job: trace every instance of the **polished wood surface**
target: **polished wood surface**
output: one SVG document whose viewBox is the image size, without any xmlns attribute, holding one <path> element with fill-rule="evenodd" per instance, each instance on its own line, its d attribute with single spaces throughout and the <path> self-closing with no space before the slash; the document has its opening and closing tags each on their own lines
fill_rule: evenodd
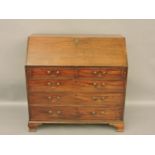
<svg viewBox="0 0 155 155">
<path fill-rule="evenodd" d="M 123 93 L 104 93 L 100 92 L 92 93 L 81 93 L 83 92 L 68 93 L 64 92 L 60 93 L 61 92 L 55 93 L 54 92 L 44 93 L 46 92 L 42 93 L 34 92 L 29 95 L 30 100 L 30 104 L 34 106 L 55 106 L 95 106 L 112 107 L 110 108 L 117 107 L 122 107 L 123 100 L 124 98 Z"/>
<path fill-rule="evenodd" d="M 57 80 L 55 79 L 47 79 L 45 80 L 30 80 L 28 81 L 29 91 L 34 92 L 44 92 L 42 91 L 48 92 L 52 92 L 50 91 L 57 92 L 79 92 L 77 91 L 84 92 L 101 92 L 99 91 L 106 92 L 122 92 L 124 91 L 125 83 L 123 80 L 107 80 L 109 81 L 103 80 L 89 80 L 91 79 L 84 80 L 80 80 L 62 79 Z"/>
<path fill-rule="evenodd" d="M 31 78 L 36 79 L 41 79 L 41 78 L 46 79 L 55 78 L 57 79 L 62 78 L 93 78 L 108 79 L 122 79 L 127 76 L 124 76 L 125 73 L 126 75 L 126 68 L 118 67 L 82 67 L 46 67 L 38 67 L 34 66 L 36 67 L 30 67 L 28 68 L 30 73 Z"/>
<path fill-rule="evenodd" d="M 72 118 L 72 119 L 77 120 L 82 120 L 80 119 L 89 120 L 102 119 L 103 121 L 112 120 L 118 120 L 122 118 L 122 109 L 118 109 L 118 108 L 111 109 L 100 106 L 87 106 L 80 108 L 82 107 L 77 106 L 71 107 L 73 106 L 60 106 L 44 107 L 32 106 L 30 112 L 31 120 L 34 121 L 50 121 L 58 119 L 61 120 L 68 120 Z"/>
<path fill-rule="evenodd" d="M 28 46 L 27 65 L 36 66 L 127 66 L 126 49 L 125 43 L 125 39 L 124 37 L 116 36 L 111 37 L 107 36 L 98 37 L 93 35 L 83 36 L 78 35 L 68 36 L 56 36 L 56 35 L 51 37 L 50 35 L 33 35 L 29 37 L 28 42 Z"/>
<path fill-rule="evenodd" d="M 31 67 L 30 71 L 31 73 L 31 78 L 37 79 L 37 78 L 39 79 L 44 78 L 42 79 L 48 78 L 46 79 L 54 78 L 58 79 L 59 78 L 74 78 L 76 76 L 77 72 L 74 68 L 68 67 L 67 68 L 63 67 L 64 68 L 60 67 Z"/>
<path fill-rule="evenodd" d="M 63 123 L 68 124 L 72 123 L 79 124 L 108 124 L 114 126 L 117 131 L 123 131 L 124 127 L 124 121 L 123 121 L 125 101 L 126 84 L 128 67 L 127 66 L 127 59 L 125 45 L 125 38 L 121 36 L 83 35 L 33 35 L 29 37 L 28 46 L 27 63 L 25 67 L 26 75 L 27 92 L 29 111 L 29 121 L 28 126 L 31 132 L 32 131 L 36 130 L 40 125 L 48 123 Z"/>
</svg>

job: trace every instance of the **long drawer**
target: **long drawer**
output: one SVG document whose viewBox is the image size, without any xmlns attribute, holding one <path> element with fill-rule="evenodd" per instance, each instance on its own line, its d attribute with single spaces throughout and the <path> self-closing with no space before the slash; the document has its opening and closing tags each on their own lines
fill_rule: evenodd
<svg viewBox="0 0 155 155">
<path fill-rule="evenodd" d="M 47 80 L 48 79 L 43 79 L 41 80 L 28 80 L 28 83 L 29 91 L 34 92 L 55 92 L 53 91 L 62 92 L 98 92 L 102 91 L 103 92 L 123 92 L 125 87 L 125 81 L 123 80 L 107 80 L 109 81 L 103 80 L 93 80 L 95 79 L 89 80 L 80 80 L 62 79 L 58 79 L 60 80 L 55 79 L 51 79 Z"/>
<path fill-rule="evenodd" d="M 109 109 L 111 108 L 105 108 L 100 106 L 96 107 L 97 106 L 80 107 L 76 106 L 72 107 L 70 106 L 66 107 L 62 106 L 44 107 L 41 107 L 31 106 L 30 111 L 30 116 L 31 120 L 37 121 L 41 121 L 64 120 L 68 120 L 72 119 L 77 120 L 114 120 L 118 120 L 122 119 L 122 109 L 120 108 L 115 108 Z"/>
<path fill-rule="evenodd" d="M 29 95 L 29 100 L 30 105 L 41 106 L 74 106 L 78 105 L 83 106 L 98 106 L 100 105 L 106 107 L 113 107 L 122 106 L 124 98 L 124 97 L 123 93 L 100 93 L 102 92 L 96 93 L 97 92 L 89 93 L 38 93 L 34 92 Z"/>
<path fill-rule="evenodd" d="M 76 77 L 81 78 L 91 78 L 108 79 L 115 79 L 115 80 L 124 78 L 126 73 L 126 70 L 121 68 L 103 67 L 31 67 L 30 69 L 29 67 L 30 75 L 29 77 L 33 79 L 37 79 L 37 78 L 41 79 L 48 78 L 46 79 L 55 78 L 72 78 Z"/>
</svg>

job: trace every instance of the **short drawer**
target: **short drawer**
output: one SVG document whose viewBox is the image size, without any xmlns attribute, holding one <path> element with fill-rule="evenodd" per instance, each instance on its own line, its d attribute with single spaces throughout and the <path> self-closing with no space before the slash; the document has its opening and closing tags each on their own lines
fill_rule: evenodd
<svg viewBox="0 0 155 155">
<path fill-rule="evenodd" d="M 62 79 L 64 80 L 60 79 L 58 80 L 54 79 L 50 80 L 52 79 L 47 80 L 49 79 L 42 79 L 37 80 L 28 80 L 28 88 L 30 92 L 72 92 L 72 90 L 75 90 L 75 81 L 70 79 L 64 79 L 66 80 Z"/>
<path fill-rule="evenodd" d="M 83 80 L 78 80 L 76 84 L 77 86 L 77 91 L 78 89 L 82 92 L 124 92 L 125 82 L 126 81 L 120 80 L 97 80 L 91 79 L 93 80 L 87 79 L 88 80 L 81 79 Z"/>
<path fill-rule="evenodd" d="M 107 80 L 80 80 L 62 79 L 64 80 L 60 79 L 58 80 L 55 79 L 51 80 L 28 80 L 28 87 L 29 91 L 34 92 L 97 92 L 95 91 L 100 92 L 100 91 L 107 92 L 123 92 L 124 90 L 125 85 L 125 81 L 121 80 L 116 80 L 118 81 L 111 80 L 105 81 Z"/>
<path fill-rule="evenodd" d="M 34 68 L 30 68 L 30 77 L 33 78 L 40 78 L 38 79 L 45 78 L 50 78 L 48 79 L 53 78 L 71 78 L 75 77 L 76 73 L 76 70 L 75 70 L 71 68 L 55 67 L 32 67 Z"/>
<path fill-rule="evenodd" d="M 124 70 L 120 68 L 105 68 L 100 67 L 96 68 L 83 68 L 79 69 L 79 73 L 78 71 L 79 74 L 78 74 L 80 78 L 94 78 L 109 79 L 119 79 L 124 78 L 125 70 Z"/>
<path fill-rule="evenodd" d="M 29 101 L 30 105 L 41 106 L 53 106 L 58 105 L 56 106 L 69 105 L 76 105 L 75 101 L 76 103 L 75 95 L 70 93 L 64 93 L 58 92 L 60 93 L 53 93 L 55 92 L 51 93 L 50 92 L 44 93 L 38 93 L 32 92 L 34 93 L 30 93 L 29 97 Z"/>
<path fill-rule="evenodd" d="M 105 93 L 97 92 L 99 93 L 94 92 L 92 93 L 77 93 L 75 98 L 77 105 L 96 106 L 111 107 L 111 108 L 116 107 L 122 107 L 123 105 L 124 97 L 123 93 Z"/>
<path fill-rule="evenodd" d="M 122 109 L 115 108 L 111 109 L 102 107 L 97 107 L 91 106 L 93 107 L 66 107 L 62 106 L 46 107 L 32 107 L 34 106 L 30 107 L 30 119 L 34 121 L 45 121 L 68 120 L 118 120 L 122 119 Z"/>
</svg>

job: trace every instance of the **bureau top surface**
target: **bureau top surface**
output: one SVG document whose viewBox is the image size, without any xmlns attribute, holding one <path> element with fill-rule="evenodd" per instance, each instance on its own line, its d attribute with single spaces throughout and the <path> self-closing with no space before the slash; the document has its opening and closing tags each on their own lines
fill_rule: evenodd
<svg viewBox="0 0 155 155">
<path fill-rule="evenodd" d="M 109 35 L 31 35 L 28 40 L 28 45 L 27 60 L 26 65 L 29 66 L 123 66 L 127 66 L 127 59 L 125 42 L 125 38 L 121 36 Z"/>
</svg>

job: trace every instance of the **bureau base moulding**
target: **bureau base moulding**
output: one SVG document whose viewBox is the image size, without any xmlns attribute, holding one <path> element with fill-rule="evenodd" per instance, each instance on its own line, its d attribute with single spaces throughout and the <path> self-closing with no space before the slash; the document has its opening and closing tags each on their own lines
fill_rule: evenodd
<svg viewBox="0 0 155 155">
<path fill-rule="evenodd" d="M 97 120 L 89 122 L 84 120 L 85 121 L 80 120 L 80 121 L 75 122 L 75 120 L 71 120 L 69 121 L 64 122 L 62 121 L 54 121 L 50 122 L 46 121 L 48 122 L 43 121 L 45 122 L 37 121 L 29 121 L 28 125 L 29 129 L 30 132 L 34 132 L 37 131 L 37 128 L 42 125 L 45 124 L 59 124 L 57 123 L 64 124 L 104 124 L 112 126 L 116 128 L 116 131 L 120 132 L 124 131 L 124 122 L 122 121 L 112 121 L 104 122 L 100 120 Z"/>
</svg>

